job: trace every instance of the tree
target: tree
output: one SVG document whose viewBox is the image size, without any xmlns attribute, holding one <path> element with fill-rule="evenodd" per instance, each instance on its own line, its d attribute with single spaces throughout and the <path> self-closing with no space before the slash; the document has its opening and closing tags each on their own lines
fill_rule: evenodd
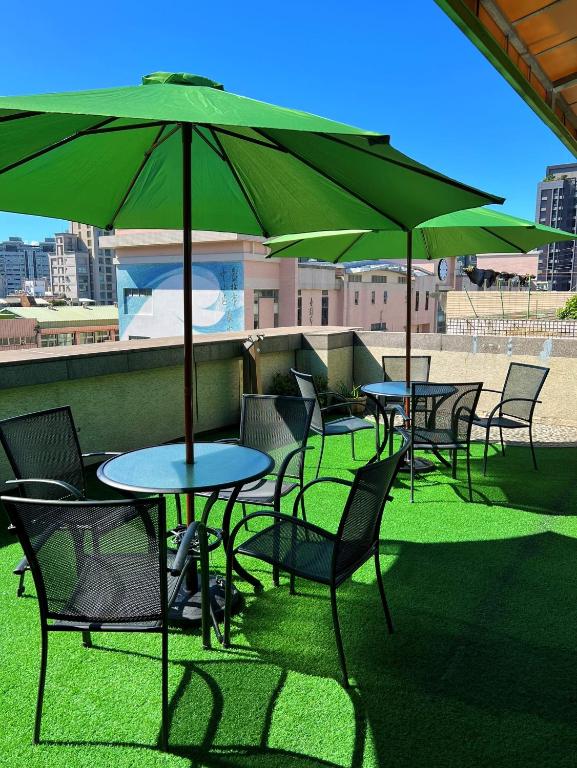
<svg viewBox="0 0 577 768">
<path fill-rule="evenodd" d="M 557 310 L 557 317 L 560 319 L 566 319 L 577 320 L 577 294 L 569 298 L 563 307 Z"/>
</svg>

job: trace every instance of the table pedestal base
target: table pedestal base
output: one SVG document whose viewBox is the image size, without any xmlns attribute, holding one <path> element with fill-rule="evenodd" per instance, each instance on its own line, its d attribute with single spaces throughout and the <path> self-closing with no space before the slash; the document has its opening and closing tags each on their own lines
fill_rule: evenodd
<svg viewBox="0 0 577 768">
<path fill-rule="evenodd" d="M 200 583 L 197 589 L 191 589 L 184 580 L 169 613 L 169 623 L 184 627 L 200 626 L 202 616 Z M 216 620 L 220 621 L 224 614 L 225 592 L 225 578 L 218 574 L 210 574 L 209 583 L 210 602 Z M 239 612 L 243 596 L 233 585 L 232 590 L 232 613 Z"/>
<path fill-rule="evenodd" d="M 435 463 L 430 460 L 418 457 L 414 458 L 414 469 L 415 473 L 421 473 L 421 474 L 430 472 L 435 471 L 436 467 Z M 399 472 L 403 472 L 410 473 L 410 464 L 408 460 L 404 460 L 401 464 L 399 468 Z"/>
</svg>

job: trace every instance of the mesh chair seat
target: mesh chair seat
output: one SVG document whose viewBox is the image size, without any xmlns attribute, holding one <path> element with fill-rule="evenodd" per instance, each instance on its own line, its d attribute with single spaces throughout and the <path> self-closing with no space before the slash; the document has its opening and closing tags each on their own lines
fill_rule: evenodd
<svg viewBox="0 0 577 768">
<path fill-rule="evenodd" d="M 324 432 L 326 436 L 350 434 L 350 433 L 365 429 L 373 429 L 374 426 L 360 418 L 351 416 L 349 417 L 344 417 L 330 421 L 325 422 L 324 428 Z"/>
<path fill-rule="evenodd" d="M 428 445 L 436 447 L 458 448 L 466 445 L 466 441 L 461 442 L 455 440 L 455 435 L 453 430 L 447 429 L 428 429 L 416 427 L 414 431 L 414 447 Z"/>
<path fill-rule="evenodd" d="M 521 428 L 526 428 L 530 425 L 527 423 L 503 416 L 494 415 L 492 419 L 479 417 L 473 420 L 473 424 L 476 426 L 481 427 L 486 429 L 490 427 L 506 428 L 510 429 Z"/>
<path fill-rule="evenodd" d="M 243 486 L 236 500 L 237 503 L 256 504 L 273 504 L 275 499 L 275 491 L 277 487 L 276 481 L 272 480 L 263 479 Z M 280 497 L 292 492 L 295 488 L 299 487 L 299 483 L 295 482 L 283 482 L 280 487 Z M 234 489 L 223 489 L 219 494 L 219 499 L 224 500 L 228 500 Z"/>
<path fill-rule="evenodd" d="M 238 553 L 254 557 L 279 567 L 298 576 L 329 584 L 335 540 L 332 535 L 298 525 L 289 520 L 283 520 L 255 534 L 237 548 Z"/>
</svg>

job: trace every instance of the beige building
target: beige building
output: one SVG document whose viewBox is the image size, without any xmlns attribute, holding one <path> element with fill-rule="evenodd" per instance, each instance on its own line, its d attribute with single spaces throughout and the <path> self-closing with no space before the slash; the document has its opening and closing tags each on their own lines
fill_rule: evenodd
<svg viewBox="0 0 577 768">
<path fill-rule="evenodd" d="M 9 349 L 35 347 L 68 346 L 118 340 L 118 315 L 117 308 L 113 306 L 60 306 L 56 307 L 46 306 L 11 306 L 0 308 L 0 351 Z"/>
<path fill-rule="evenodd" d="M 101 246 L 100 237 L 113 234 L 113 230 L 107 230 L 76 222 L 70 222 L 70 233 L 77 236 L 81 249 L 88 253 L 89 260 L 90 288 L 90 297 L 98 304 L 115 304 L 117 299 L 116 286 L 116 278 L 114 262 L 114 252 L 112 248 Z"/>
</svg>

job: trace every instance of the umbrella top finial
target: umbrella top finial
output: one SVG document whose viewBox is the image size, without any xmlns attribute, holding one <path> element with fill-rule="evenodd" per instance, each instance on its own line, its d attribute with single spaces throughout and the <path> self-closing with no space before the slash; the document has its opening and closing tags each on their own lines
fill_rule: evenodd
<svg viewBox="0 0 577 768">
<path fill-rule="evenodd" d="M 155 72 L 142 77 L 142 85 L 157 84 L 166 84 L 192 86 L 199 86 L 208 87 L 220 90 L 224 90 L 222 84 L 205 77 L 188 73 Z"/>
</svg>

